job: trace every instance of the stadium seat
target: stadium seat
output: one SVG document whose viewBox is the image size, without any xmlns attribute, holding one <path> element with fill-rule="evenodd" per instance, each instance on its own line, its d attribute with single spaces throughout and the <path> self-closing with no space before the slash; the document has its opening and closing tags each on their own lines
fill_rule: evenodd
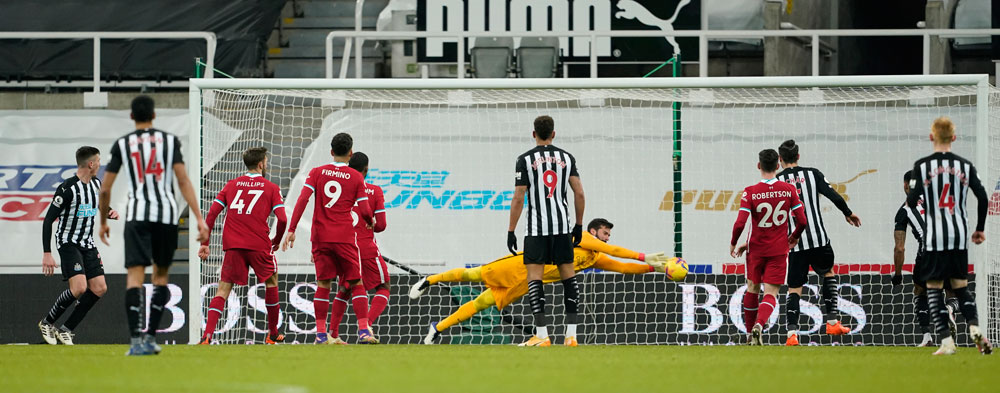
<svg viewBox="0 0 1000 393">
<path fill-rule="evenodd" d="M 522 78 L 551 78 L 556 76 L 559 58 L 559 40 L 555 37 L 526 37 L 521 39 L 521 44 L 517 51 L 517 75 Z"/>
<path fill-rule="evenodd" d="M 471 67 L 469 71 L 474 78 L 507 78 L 510 72 L 513 71 L 513 39 L 508 37 L 481 37 L 475 39 L 475 45 L 471 50 Z"/>
</svg>

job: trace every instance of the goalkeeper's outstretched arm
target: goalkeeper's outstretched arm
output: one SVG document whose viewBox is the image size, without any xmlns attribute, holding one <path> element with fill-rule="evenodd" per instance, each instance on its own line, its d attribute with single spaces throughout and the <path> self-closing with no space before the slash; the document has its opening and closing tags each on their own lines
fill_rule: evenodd
<svg viewBox="0 0 1000 393">
<path fill-rule="evenodd" d="M 606 271 L 610 271 L 625 274 L 641 274 L 653 272 L 655 270 L 653 265 L 621 262 L 613 259 L 607 255 L 601 254 L 596 261 L 593 267 Z"/>
</svg>

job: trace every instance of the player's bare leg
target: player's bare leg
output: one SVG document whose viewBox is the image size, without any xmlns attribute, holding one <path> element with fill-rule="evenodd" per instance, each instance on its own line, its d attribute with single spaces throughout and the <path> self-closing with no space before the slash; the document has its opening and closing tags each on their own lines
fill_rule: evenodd
<svg viewBox="0 0 1000 393">
<path fill-rule="evenodd" d="M 278 333 L 278 325 L 280 314 L 280 308 L 278 288 L 278 282 L 277 273 L 270 276 L 265 282 L 265 305 L 267 313 L 267 319 L 268 333 L 265 339 L 265 344 L 276 344 L 284 341 L 285 335 Z"/>
<path fill-rule="evenodd" d="M 544 270 L 544 266 L 540 264 L 525 264 L 527 272 L 528 286 L 528 295 L 533 316 L 535 331 L 534 336 L 525 343 L 520 344 L 520 346 L 551 346 L 551 341 L 548 336 L 547 329 L 547 323 L 545 311 L 545 299 L 542 279 Z"/>
<path fill-rule="evenodd" d="M 327 328 L 327 316 L 329 313 L 330 301 L 329 296 L 331 288 L 331 280 L 317 280 L 317 287 L 313 302 L 315 314 L 317 334 L 315 344 L 324 344 L 328 341 Z"/>
<path fill-rule="evenodd" d="M 212 337 L 216 328 L 218 322 L 225 309 L 225 305 L 233 287 L 233 283 L 223 281 L 219 281 L 215 294 L 210 303 L 207 313 L 206 329 L 201 340 L 200 345 L 207 345 L 211 344 Z"/>
<path fill-rule="evenodd" d="M 799 346 L 798 333 L 798 324 L 800 313 L 800 303 L 799 303 L 802 291 L 802 287 L 793 288 L 789 287 L 788 290 L 786 306 L 786 316 L 787 336 L 785 346 Z"/>
<path fill-rule="evenodd" d="M 143 341 L 140 318 L 142 304 L 141 287 L 145 280 L 145 266 L 131 266 L 127 268 L 126 289 L 126 309 L 131 345 L 127 355 L 136 356 L 155 354 L 150 349 Z"/>
<path fill-rule="evenodd" d="M 481 270 L 480 266 L 473 268 L 455 268 L 442 273 L 431 275 L 420 279 L 412 286 L 408 293 L 410 299 L 417 299 L 425 293 L 429 287 L 441 282 L 482 282 Z"/>
<path fill-rule="evenodd" d="M 753 336 L 753 330 L 757 317 L 759 305 L 760 288 L 760 284 L 747 279 L 747 289 L 744 295 L 742 305 L 745 329 L 747 333 L 747 345 L 760 345 L 759 337 Z"/>
<path fill-rule="evenodd" d="M 440 334 L 449 328 L 467 320 L 476 314 L 496 304 L 495 299 L 491 289 L 486 289 L 475 299 L 464 304 L 457 310 L 446 318 L 435 324 L 431 324 L 425 337 L 422 343 L 428 345 L 437 344 L 440 338 Z"/>
</svg>

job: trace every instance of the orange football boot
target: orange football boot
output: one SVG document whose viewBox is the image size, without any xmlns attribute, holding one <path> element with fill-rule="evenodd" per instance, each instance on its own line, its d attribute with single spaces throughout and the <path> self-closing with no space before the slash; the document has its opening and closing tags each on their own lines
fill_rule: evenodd
<svg viewBox="0 0 1000 393">
<path fill-rule="evenodd" d="M 786 340 L 786 346 L 798 346 L 800 345 L 797 334 L 796 333 L 793 333 L 789 334 Z"/>
<path fill-rule="evenodd" d="M 826 333 L 832 335 L 841 335 L 848 334 L 851 330 L 847 327 L 842 325 L 840 321 L 838 321 L 834 324 L 826 323 Z"/>
</svg>

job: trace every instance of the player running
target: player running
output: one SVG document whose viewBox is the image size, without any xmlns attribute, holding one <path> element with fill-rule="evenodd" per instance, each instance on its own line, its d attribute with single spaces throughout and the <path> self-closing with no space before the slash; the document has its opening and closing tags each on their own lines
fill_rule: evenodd
<svg viewBox="0 0 1000 393">
<path fill-rule="evenodd" d="M 552 144 L 555 134 L 553 118 L 539 115 L 534 121 L 533 136 L 537 146 L 517 157 L 515 165 L 515 189 L 511 204 L 507 244 L 509 251 L 516 256 L 517 238 L 514 232 L 527 199 L 527 208 L 523 263 L 527 264 L 528 293 L 536 333 L 525 346 L 550 346 L 551 342 L 548 337 L 543 284 L 543 265 L 557 265 L 564 289 L 564 301 L 567 325 L 565 340 L 575 342 L 578 319 L 578 285 L 575 277 L 573 248 L 581 242 L 585 197 L 575 157 Z M 570 230 L 570 213 L 567 200 L 567 193 L 570 188 L 574 192 L 575 224 Z"/>
<path fill-rule="evenodd" d="M 906 227 L 910 226 L 914 237 L 918 243 L 917 253 L 914 264 L 913 273 L 913 289 L 916 318 L 923 334 L 922 340 L 918 347 L 925 347 L 934 345 L 935 341 L 930 331 L 930 320 L 926 283 L 920 279 L 922 269 L 924 269 L 924 203 L 921 195 L 916 206 L 910 207 L 904 202 L 897 212 L 894 221 L 894 274 L 892 278 L 893 285 L 898 287 L 902 282 L 902 273 L 905 257 Z M 957 299 L 951 291 L 950 282 L 945 281 L 944 285 L 947 295 L 946 307 L 949 314 L 949 329 L 953 338 L 957 332 L 957 327 L 954 317 L 954 312 L 959 309 Z M 909 195 L 910 189 L 909 183 L 912 178 L 912 171 L 907 171 L 904 175 L 904 192 Z"/>
<path fill-rule="evenodd" d="M 443 320 L 431 325 L 423 344 L 435 344 L 439 341 L 441 333 L 451 327 L 469 319 L 477 313 L 495 305 L 499 310 L 515 302 L 528 292 L 527 272 L 521 253 L 512 256 L 507 256 L 485 265 L 472 268 L 458 268 L 423 278 L 413 285 L 409 292 L 409 298 L 415 299 L 424 294 L 430 286 L 443 282 L 482 282 L 487 288 L 475 299 L 460 306 L 458 310 Z M 626 274 L 642 274 L 655 271 L 665 272 L 668 259 L 661 253 L 643 254 L 617 246 L 606 244 L 611 235 L 612 223 L 602 218 L 597 218 L 588 223 L 588 232 L 583 234 L 583 238 L 578 247 L 574 248 L 574 270 L 578 272 L 591 267 Z M 548 265 L 544 267 L 543 281 L 549 284 L 560 280 L 559 270 L 554 266 Z M 647 265 L 618 262 L 607 255 L 645 262 Z M 577 340 L 566 340 L 563 345 L 576 346 Z"/>
<path fill-rule="evenodd" d="M 734 258 L 741 257 L 745 250 L 747 257 L 746 268 L 747 288 L 743 298 L 743 310 L 749 345 L 762 345 L 762 331 L 776 305 L 776 297 L 785 280 L 789 249 L 797 244 L 807 221 L 795 187 L 776 178 L 779 158 L 775 150 L 767 149 L 760 152 L 758 165 L 762 178 L 758 183 L 744 189 L 737 219 L 732 232 L 730 255 Z M 752 219 L 748 242 L 737 249 L 736 245 L 744 229 L 748 216 Z M 794 217 L 795 229 L 789 233 L 788 226 L 789 210 Z M 760 283 L 764 284 L 764 301 L 759 301 Z"/>
<path fill-rule="evenodd" d="M 51 253 L 52 225 L 58 218 L 59 223 L 56 236 L 64 281 L 68 281 L 69 288 L 60 294 L 48 313 L 38 324 L 43 338 L 48 344 L 56 345 L 58 341 L 66 345 L 73 345 L 74 330 L 97 301 L 105 294 L 107 289 L 102 261 L 93 238 L 93 232 L 97 203 L 101 182 L 96 176 L 100 167 L 100 152 L 96 147 L 82 146 L 76 152 L 76 162 L 78 166 L 75 176 L 65 180 L 56 191 L 43 222 L 42 231 L 43 256 L 42 263 L 44 276 L 52 276 L 56 264 Z M 57 329 L 54 324 L 75 300 L 77 306 L 62 326 Z M 109 219 L 118 219 L 118 213 L 112 209 L 109 213 Z"/>
<path fill-rule="evenodd" d="M 264 344 L 275 344 L 284 341 L 284 335 L 278 334 L 279 303 L 276 261 L 273 252 L 277 250 L 286 226 L 286 215 L 279 187 L 265 178 L 268 160 L 266 147 L 248 148 L 243 154 L 243 161 L 247 169 L 247 173 L 228 182 L 215 198 L 207 215 L 207 224 L 210 231 L 214 226 L 216 217 L 226 210 L 222 239 L 224 255 L 218 286 L 207 311 L 207 325 L 200 344 L 209 345 L 233 285 L 248 285 L 248 267 L 252 267 L 257 278 L 265 283 L 265 300 L 268 332 Z M 198 256 L 205 261 L 210 255 L 210 237 L 200 245 Z M 270 228 L 267 221 L 272 212 L 277 219 L 274 239 L 269 238 Z"/>
<path fill-rule="evenodd" d="M 388 304 L 390 293 L 390 279 L 386 263 L 382 258 L 375 240 L 374 233 L 381 233 L 386 227 L 384 196 L 381 187 L 365 182 L 365 191 L 369 198 L 367 202 L 375 217 L 375 224 L 373 228 L 358 220 L 354 228 L 356 233 L 360 253 L 362 269 L 362 281 L 366 291 L 376 290 L 376 294 L 372 298 L 368 313 L 368 322 L 372 329 L 379 315 L 384 311 Z M 331 305 L 331 317 L 328 343 L 333 344 L 346 345 L 347 343 L 339 337 L 339 326 L 348 304 L 349 288 L 341 285 Z M 355 152 L 350 158 L 349 167 L 359 172 L 365 179 L 368 173 L 369 157 L 361 152 Z"/>
<path fill-rule="evenodd" d="M 328 342 L 327 318 L 329 314 L 331 282 L 334 277 L 338 278 L 338 285 L 349 288 L 352 296 L 352 306 L 357 317 L 359 342 L 365 344 L 378 344 L 377 340 L 370 330 L 368 320 L 368 301 L 365 289 L 361 281 L 362 273 L 357 236 L 353 228 L 356 215 L 366 225 L 373 227 L 375 223 L 372 211 L 368 203 L 360 203 L 368 200 L 362 175 L 347 165 L 352 155 L 353 139 L 348 133 L 338 133 L 331 140 L 331 153 L 335 162 L 314 168 L 310 172 L 296 203 L 287 236 L 282 245 L 282 251 L 293 247 L 297 225 L 313 193 L 316 197 L 311 231 L 312 255 L 316 271 L 317 287 L 313 302 L 317 326 L 316 345 Z"/>
<path fill-rule="evenodd" d="M 182 155 L 181 143 L 175 135 L 153 128 L 155 116 L 154 101 L 149 96 L 138 96 L 131 103 L 131 117 L 135 123 L 136 130 L 118 139 L 110 149 L 111 156 L 101 188 L 99 213 L 101 220 L 100 238 L 107 245 L 110 232 L 106 219 L 110 217 L 111 191 L 118 174 L 122 170 L 130 185 L 124 232 L 125 250 L 125 264 L 127 271 L 125 302 L 131 344 L 127 356 L 158 354 L 161 350 L 155 341 L 155 335 L 160 323 L 165 306 L 170 297 L 168 288 L 169 270 L 177 245 L 180 210 L 175 200 L 174 178 L 188 206 L 198 206 L 198 200 L 187 174 Z M 148 328 L 144 333 L 141 329 L 140 314 L 143 302 L 140 290 L 145 280 L 145 268 L 154 264 L 152 282 L 154 286 L 149 307 Z M 208 239 L 208 229 L 199 208 L 191 208 L 190 213 L 198 231 L 197 240 L 202 242 Z"/>
<path fill-rule="evenodd" d="M 926 282 L 930 314 L 936 331 L 941 341 L 941 346 L 933 355 L 950 355 L 956 352 L 955 340 L 950 336 L 946 319 L 948 315 L 944 305 L 944 281 L 949 280 L 953 290 L 960 303 L 960 307 L 969 327 L 969 334 L 982 354 L 992 354 L 991 344 L 979 328 L 975 299 L 968 287 L 968 219 L 966 207 L 967 195 L 970 188 L 978 200 L 978 217 L 976 228 L 970 237 L 973 243 L 980 244 L 985 241 L 984 230 L 988 207 L 988 197 L 975 168 L 971 162 L 951 152 L 951 145 L 956 138 L 954 125 L 948 117 L 940 117 L 934 121 L 930 135 L 935 153 L 915 161 L 907 202 L 909 207 L 916 207 L 922 196 L 924 203 L 925 236 L 924 247 L 924 260 L 926 268 L 921 270 L 919 279 Z"/>
</svg>

